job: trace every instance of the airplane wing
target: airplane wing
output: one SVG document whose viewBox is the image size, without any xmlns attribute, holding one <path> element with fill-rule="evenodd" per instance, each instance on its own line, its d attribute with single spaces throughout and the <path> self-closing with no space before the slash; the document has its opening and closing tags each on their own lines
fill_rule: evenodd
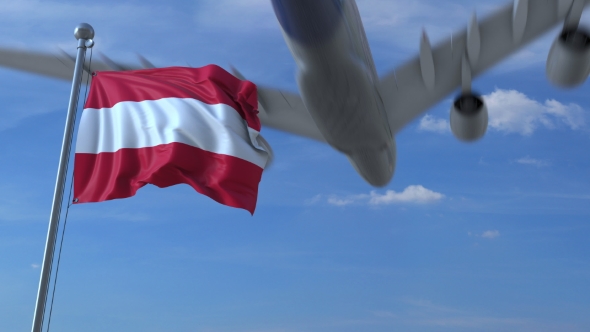
<svg viewBox="0 0 590 332">
<path fill-rule="evenodd" d="M 391 129 L 394 134 L 398 132 L 407 124 L 451 93 L 461 85 L 462 60 L 468 49 L 472 77 L 477 76 L 517 50 L 565 20 L 573 7 L 580 6 L 579 15 L 590 0 L 516 0 L 478 23 L 474 18 L 467 29 L 431 48 L 429 42 L 422 41 L 420 54 L 405 64 L 384 76 L 378 84 L 378 89 L 386 110 Z M 317 140 L 325 141 L 303 103 L 301 97 L 294 93 L 259 86 L 260 118 L 263 125 Z M 37 53 L 0 48 L 0 66 L 18 69 L 61 79 L 72 79 L 74 58 L 64 52 L 60 55 Z M 100 70 L 128 70 L 154 67 L 148 61 L 140 57 L 141 66 L 121 65 L 100 54 L 98 58 L 92 60 L 91 68 L 85 68 L 85 73 Z"/>
<path fill-rule="evenodd" d="M 479 22 L 474 18 L 467 29 L 431 48 L 428 42 L 422 41 L 420 54 L 403 65 L 381 78 L 378 88 L 385 107 L 392 132 L 397 133 L 407 124 L 461 86 L 462 69 L 462 60 L 469 48 L 469 54 L 472 78 L 479 75 L 526 44 L 534 40 L 565 20 L 576 20 L 569 16 L 570 10 L 582 12 L 584 7 L 588 5 L 590 1 L 554 0 L 517 0 Z"/>
<path fill-rule="evenodd" d="M 16 69 L 60 79 L 68 80 L 72 80 L 75 61 L 75 56 L 62 51 L 61 54 L 56 54 L 40 53 L 22 50 L 17 50 L 4 48 L 0 48 L 0 66 Z M 121 65 L 114 62 L 102 54 L 95 55 L 90 68 L 87 63 L 84 68 L 83 82 L 86 80 L 86 75 L 95 71 L 120 70 L 129 70 L 145 68 L 145 66 L 127 65 Z"/>
<path fill-rule="evenodd" d="M 320 141 L 325 141 L 323 136 L 312 119 L 303 103 L 302 99 L 299 95 L 289 92 L 258 86 L 259 112 L 259 117 L 263 125 Z"/>
<path fill-rule="evenodd" d="M 260 120 L 263 125 L 320 141 L 325 141 L 304 105 L 300 96 L 293 93 L 258 86 Z M 11 68 L 60 79 L 72 80 L 75 62 L 75 57 L 62 51 L 62 54 L 51 54 L 0 48 L 0 66 Z M 130 65 L 117 63 L 101 54 L 92 60 L 91 67 L 85 66 L 83 79 L 84 83 L 88 74 L 94 71 L 123 70 L 130 70 L 155 67 L 144 58 L 139 55 L 140 65 Z M 243 79 L 240 73 L 234 70 L 237 76 Z"/>
</svg>

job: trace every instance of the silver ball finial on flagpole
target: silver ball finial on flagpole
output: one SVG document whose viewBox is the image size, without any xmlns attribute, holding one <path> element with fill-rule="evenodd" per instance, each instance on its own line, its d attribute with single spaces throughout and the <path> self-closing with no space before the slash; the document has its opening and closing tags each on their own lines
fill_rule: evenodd
<svg viewBox="0 0 590 332">
<path fill-rule="evenodd" d="M 94 44 L 93 40 L 94 36 L 94 30 L 92 26 L 86 23 L 81 23 L 75 28 L 74 33 L 74 37 L 78 40 L 79 46 L 79 47 L 83 46 L 87 48 L 91 48 Z"/>
<path fill-rule="evenodd" d="M 86 39 L 86 40 L 95 38 L 94 37 L 94 30 L 92 26 L 86 23 L 81 23 L 75 28 L 74 33 L 74 35 L 77 40 L 82 39 Z"/>
</svg>

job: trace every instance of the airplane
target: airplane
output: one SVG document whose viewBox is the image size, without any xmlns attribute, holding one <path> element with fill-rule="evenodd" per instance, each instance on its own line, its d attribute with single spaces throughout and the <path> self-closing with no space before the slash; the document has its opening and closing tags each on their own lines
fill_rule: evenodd
<svg viewBox="0 0 590 332">
<path fill-rule="evenodd" d="M 422 33 L 418 55 L 384 76 L 378 76 L 355 0 L 270 0 L 286 42 L 298 68 L 296 79 L 300 95 L 258 85 L 259 115 L 262 125 L 324 142 L 346 155 L 358 174 L 371 186 L 382 187 L 389 183 L 393 176 L 396 162 L 396 149 L 395 136 L 403 127 L 457 89 L 461 92 L 453 101 L 450 113 L 451 130 L 457 139 L 469 142 L 479 140 L 487 130 L 488 116 L 485 102 L 480 95 L 471 90 L 472 79 L 562 22 L 564 27 L 553 43 L 548 55 L 546 73 L 550 82 L 559 87 L 572 87 L 582 84 L 590 74 L 590 34 L 578 26 L 583 12 L 590 0 L 515 0 L 482 20 L 473 15 L 466 29 L 460 31 L 433 47 L 426 33 Z M 0 48 L 0 65 L 52 77 L 71 80 L 75 59 L 67 54 L 55 55 Z M 103 56 L 101 61 L 93 61 L 90 68 L 85 68 L 85 74 L 103 70 L 128 70 L 155 67 L 140 55 L 140 65 L 123 65 Z M 246 79 L 239 71 L 232 67 L 234 75 L 241 79 Z"/>
</svg>

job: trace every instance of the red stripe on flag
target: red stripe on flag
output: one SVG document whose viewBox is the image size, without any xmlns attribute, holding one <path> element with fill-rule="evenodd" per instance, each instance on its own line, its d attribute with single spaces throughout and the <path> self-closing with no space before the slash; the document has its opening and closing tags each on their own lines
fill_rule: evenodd
<svg viewBox="0 0 590 332">
<path fill-rule="evenodd" d="M 147 148 L 131 149 L 125 148 L 113 153 L 101 153 L 97 154 L 75 153 L 74 195 L 77 203 L 94 202 L 134 196 L 137 190 L 149 183 L 162 188 L 182 183 L 186 183 L 196 190 L 220 203 L 234 207 L 243 208 L 253 214 L 256 204 L 258 187 L 263 169 L 249 162 L 235 157 L 209 152 L 181 143 L 170 143 Z"/>
<path fill-rule="evenodd" d="M 94 109 L 111 108 L 116 104 L 123 101 L 133 101 L 156 100 L 164 98 L 192 98 L 208 104 L 225 104 L 235 109 L 251 128 L 260 131 L 261 127 L 258 117 L 258 104 L 256 86 L 252 82 L 240 80 L 216 65 L 210 65 L 199 68 L 173 67 L 126 71 L 109 71 L 97 72 L 93 78 L 89 95 L 85 107 Z"/>
</svg>

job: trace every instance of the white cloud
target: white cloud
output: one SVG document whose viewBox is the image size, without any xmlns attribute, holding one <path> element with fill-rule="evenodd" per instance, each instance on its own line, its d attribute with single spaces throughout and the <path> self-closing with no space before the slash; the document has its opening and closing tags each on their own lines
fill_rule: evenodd
<svg viewBox="0 0 590 332">
<path fill-rule="evenodd" d="M 412 204 L 424 204 L 433 203 L 439 201 L 445 197 L 445 195 L 426 188 L 421 185 L 410 185 L 401 192 L 397 192 L 392 190 L 388 190 L 383 194 L 372 191 L 368 194 L 348 195 L 350 196 L 341 197 L 333 195 L 327 198 L 327 203 L 331 205 L 340 206 L 345 206 L 353 204 L 363 204 L 375 206 L 380 205 L 386 205 L 407 203 Z"/>
<path fill-rule="evenodd" d="M 418 129 L 421 131 L 427 131 L 439 133 L 447 133 L 450 129 L 449 122 L 444 119 L 436 118 L 430 115 L 425 115 L 420 121 Z"/>
<path fill-rule="evenodd" d="M 102 52 L 117 62 L 137 64 L 136 53 L 141 54 L 157 65 L 170 65 L 172 61 L 185 60 L 190 53 L 193 60 L 199 56 L 191 54 L 191 37 L 195 31 L 200 31 L 191 19 L 194 5 L 176 6 L 168 2 L 144 4 L 126 1 L 85 3 L 79 2 L 32 0 L 19 0 L 17 1 L 2 1 L 0 8 L 0 33 L 3 37 L 0 46 L 39 52 L 56 52 L 60 48 L 69 53 L 74 53 L 76 44 L 73 34 L 74 27 L 81 22 L 89 22 L 96 30 L 94 52 Z M 178 37 L 179 31 L 188 31 L 187 37 Z M 154 43 L 160 47 L 154 48 Z"/>
<path fill-rule="evenodd" d="M 376 40 L 394 45 L 409 54 L 417 52 L 421 33 L 424 27 L 427 31 L 430 39 L 435 45 L 439 41 L 450 37 L 452 33 L 465 27 L 475 5 L 480 10 L 487 11 L 487 2 L 476 5 L 471 1 L 467 3 L 461 4 L 456 1 L 446 1 L 440 0 L 435 3 L 430 1 L 419 0 L 409 1 L 371 0 L 358 0 L 357 2 L 364 26 L 369 40 Z"/>
<path fill-rule="evenodd" d="M 199 7 L 196 13 L 195 19 L 197 24 L 224 30 L 244 32 L 244 30 L 250 31 L 259 31 L 267 29 L 279 29 L 279 25 L 273 11 L 272 4 L 267 0 L 203 0 L 199 2 Z"/>
<path fill-rule="evenodd" d="M 135 29 L 146 29 L 146 26 L 157 27 L 174 24 L 173 13 L 179 12 L 171 6 L 165 5 L 157 6 L 153 5 L 147 6 L 122 2 L 115 4 L 105 4 L 97 3 L 91 4 L 83 3 L 68 3 L 61 1 L 22 0 L 18 1 L 5 1 L 0 8 L 0 31 L 6 31 L 12 27 L 14 34 L 6 37 L 14 41 L 16 36 L 23 41 L 31 38 L 42 40 L 47 37 L 46 31 L 39 33 L 39 24 L 52 24 L 52 30 L 57 30 L 58 33 L 65 33 L 61 28 L 64 23 L 68 33 L 67 37 L 71 44 L 73 29 L 76 23 L 72 24 L 71 22 L 88 21 L 97 29 L 97 37 L 105 34 L 105 29 L 112 32 L 112 37 L 116 36 L 115 32 L 119 30 L 119 34 L 124 34 L 120 30 L 131 27 Z M 171 21 L 164 21 L 160 19 L 145 20 L 146 17 L 157 17 L 158 13 Z M 18 28 L 14 27 L 15 23 Z"/>
<path fill-rule="evenodd" d="M 351 204 L 355 202 L 355 199 L 351 198 L 352 197 L 347 198 L 343 198 L 331 197 L 327 200 L 329 204 L 337 206 L 345 206 Z"/>
<path fill-rule="evenodd" d="M 481 235 L 481 237 L 491 239 L 493 239 L 500 236 L 500 232 L 497 230 L 486 230 L 488 231 L 484 231 Z"/>
<path fill-rule="evenodd" d="M 517 164 L 518 163 L 526 165 L 532 165 L 538 167 L 540 167 L 549 166 L 549 162 L 545 160 L 541 160 L 532 158 L 528 156 L 516 160 Z"/>
<path fill-rule="evenodd" d="M 404 189 L 404 191 L 399 193 L 389 189 L 384 195 L 377 194 L 375 191 L 371 192 L 371 197 L 368 204 L 377 205 L 387 205 L 397 203 L 430 203 L 438 201 L 445 197 L 443 194 L 435 192 L 426 188 L 421 185 L 411 185 Z"/>
<path fill-rule="evenodd" d="M 579 129 L 585 126 L 585 120 L 584 111 L 579 105 L 571 103 L 567 105 L 561 103 L 553 99 L 547 100 L 543 103 L 537 101 L 529 98 L 524 94 L 515 90 L 508 90 L 498 89 L 487 95 L 483 96 L 489 111 L 489 128 L 508 133 L 518 133 L 526 136 L 531 135 L 540 125 L 551 130 L 561 124 L 563 124 L 573 130 Z"/>
<path fill-rule="evenodd" d="M 33 264 L 35 263 L 31 264 L 31 267 L 34 269 L 36 269 L 40 267 L 40 265 L 38 264 Z"/>
<path fill-rule="evenodd" d="M 317 203 L 322 199 L 322 195 L 317 195 L 309 199 L 305 200 L 305 204 L 308 205 L 312 205 Z"/>
<path fill-rule="evenodd" d="M 563 126 L 567 127 L 573 130 L 578 130 L 586 126 L 586 115 L 584 109 L 577 104 L 573 103 L 565 104 L 553 99 L 549 99 L 542 103 L 530 98 L 523 93 L 515 90 L 505 90 L 496 88 L 492 93 L 483 96 L 488 107 L 489 117 L 489 129 L 499 131 L 506 133 L 516 133 L 525 136 L 531 136 L 537 128 L 542 127 L 549 129 L 553 129 Z M 449 128 L 447 120 L 427 115 L 420 120 L 418 129 L 424 131 L 428 131 L 440 133 L 446 132 Z"/>
<path fill-rule="evenodd" d="M 480 234 L 478 233 L 474 233 L 470 231 L 467 233 L 469 237 L 475 236 L 489 239 L 493 239 L 500 236 L 500 232 L 497 230 L 489 230 L 485 231 Z"/>
</svg>

